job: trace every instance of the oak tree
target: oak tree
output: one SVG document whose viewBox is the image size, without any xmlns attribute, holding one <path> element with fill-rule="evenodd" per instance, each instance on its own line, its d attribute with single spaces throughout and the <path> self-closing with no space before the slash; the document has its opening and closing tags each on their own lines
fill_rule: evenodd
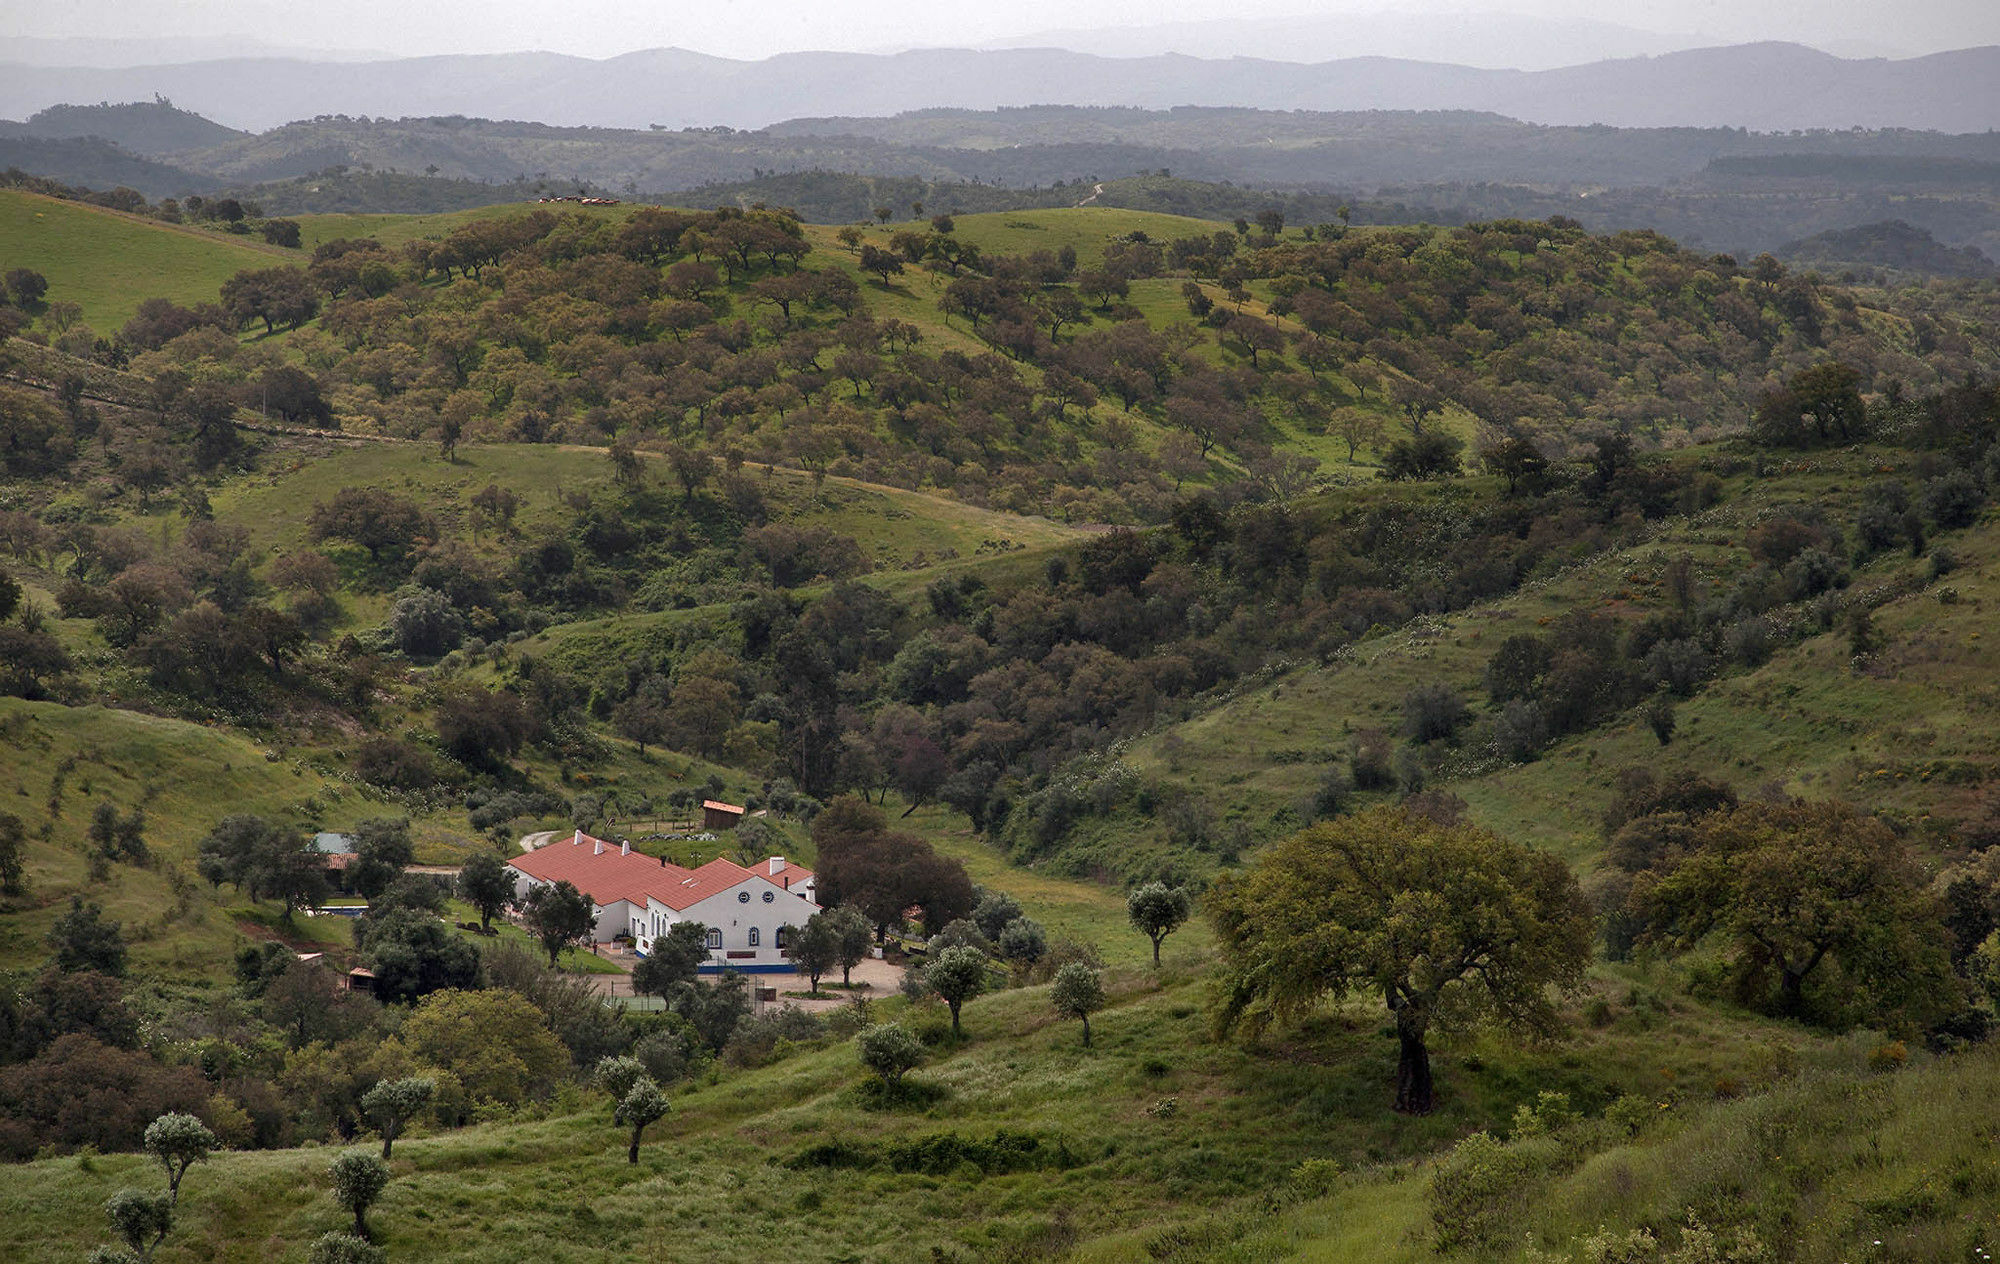
<svg viewBox="0 0 2000 1264">
<path fill-rule="evenodd" d="M 1467 824 L 1445 825 L 1394 806 L 1315 825 L 1267 850 L 1247 873 L 1222 878 L 1207 902 L 1227 959 L 1220 1026 L 1248 1026 L 1253 1032 L 1355 994 L 1380 996 L 1393 1016 L 1400 1046 L 1395 1110 L 1427 1114 L 1435 1101 L 1427 1038 L 1434 1027 L 1459 1027 L 1487 1020 L 1518 1028 L 1547 1029 L 1556 1023 L 1550 989 L 1576 987 L 1591 956 L 1593 920 L 1576 880 L 1560 860 Z"/>
</svg>

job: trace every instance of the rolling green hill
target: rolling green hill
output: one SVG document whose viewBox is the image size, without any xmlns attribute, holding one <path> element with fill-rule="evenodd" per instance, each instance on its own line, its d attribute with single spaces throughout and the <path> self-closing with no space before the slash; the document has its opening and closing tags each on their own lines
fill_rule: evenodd
<svg viewBox="0 0 2000 1264">
<path fill-rule="evenodd" d="M 0 710 L 0 808 L 26 827 L 26 891 L 0 917 L 7 1017 L 42 1003 L 46 932 L 73 895 L 99 899 L 134 941 L 132 1058 L 185 1078 L 245 1148 L 195 1170 L 161 1261 L 296 1258 L 339 1222 L 322 1175 L 364 1082 L 426 1069 L 390 1038 L 414 1018 L 310 1039 L 234 969 L 234 949 L 276 935 L 315 946 L 265 902 L 199 880 L 193 850 L 223 814 L 251 811 L 300 829 L 408 814 L 420 862 L 450 864 L 534 829 L 618 830 L 719 796 L 769 812 L 731 837 L 637 844 L 822 862 L 803 820 L 855 792 L 1036 921 L 1063 954 L 1095 945 L 1112 995 L 1088 1052 L 1025 966 L 967 1008 L 961 1043 L 934 1002 L 877 996 L 870 1016 L 908 1021 L 928 1050 L 913 1099 L 885 1110 L 844 1037 L 861 1019 L 758 1020 L 668 1077 L 675 1109 L 628 1168 L 621 1133 L 576 1072 L 640 1035 L 500 956 L 487 963 L 564 1041 L 549 1091 L 447 1109 L 400 1146 L 377 1222 L 392 1258 L 588 1260 L 765 1249 L 821 1261 L 1430 1259 L 1439 1215 L 1478 1214 L 1497 1236 L 1448 1258 L 1588 1261 L 1585 1234 L 1644 1229 L 1676 1244 L 1689 1212 L 1830 1264 L 1881 1238 L 1908 1260 L 1960 1264 L 1988 1246 L 1991 1104 L 1971 1101 L 1992 1070 L 1974 992 L 1944 1016 L 1773 1017 L 1708 940 L 1685 955 L 1611 940 L 1541 1040 L 1439 1028 L 1437 1113 L 1391 1114 L 1396 1042 L 1378 992 L 1245 1039 L 1214 1034 L 1219 935 L 1198 917 L 1169 939 L 1161 971 L 1126 917 L 1125 888 L 1155 877 L 1201 887 L 1302 825 L 1404 797 L 1560 856 L 1600 897 L 1613 864 L 1602 817 L 1633 771 L 1698 771 L 1747 800 L 1844 798 L 1883 817 L 1928 878 L 1968 861 L 1998 773 L 1992 633 L 2000 412 L 1982 290 L 1865 290 L 1554 223 L 1443 230 L 1264 231 L 1109 207 L 1008 211 L 839 232 L 773 217 L 567 206 L 305 219 L 304 246 L 366 236 L 391 248 L 320 260 L 321 313 L 274 337 L 198 325 L 137 352 L 110 393 L 63 394 L 61 349 L 34 352 L 35 387 L 0 386 L 0 550 L 27 598 L 0 626 L 18 654 Z M 104 313 L 126 298 L 120 259 L 180 251 L 179 302 L 213 297 L 204 269 L 310 258 L 52 202 L 16 231 Z M 0 1179 L 0 1256 L 102 1243 L 101 1200 L 145 1176 L 135 1155 L 52 1152 Z M 20 1114 L 56 1059 L 29 1023 L 0 1032 L 0 1107 Z M 92 863 L 88 824 L 97 804 L 146 812 L 146 862 Z M 346 435 L 281 420 L 313 392 Z M 1433 1191 L 1475 1160 L 1468 1214 Z M 1953 928 L 1977 921 L 1983 888 L 1955 897 Z"/>
<path fill-rule="evenodd" d="M 239 271 L 299 260 L 299 253 L 220 233 L 166 223 L 11 189 L 0 189 L 0 260 L 6 268 L 29 267 L 44 274 L 50 282 L 48 302 L 74 302 L 83 308 L 83 321 L 105 337 L 115 333 L 148 297 L 167 297 L 183 303 L 212 302 L 222 283 Z"/>
</svg>

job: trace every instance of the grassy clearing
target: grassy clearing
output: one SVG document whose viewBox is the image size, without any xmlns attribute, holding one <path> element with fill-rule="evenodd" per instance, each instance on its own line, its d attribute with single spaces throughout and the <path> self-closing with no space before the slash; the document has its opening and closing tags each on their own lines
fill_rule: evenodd
<svg viewBox="0 0 2000 1264">
<path fill-rule="evenodd" d="M 955 235 L 978 246 L 984 254 L 1022 254 L 1040 250 L 1059 252 L 1065 245 L 1075 248 L 1080 266 L 1091 267 L 1101 263 L 1105 243 L 1138 231 L 1161 243 L 1179 237 L 1212 235 L 1221 226 L 1216 222 L 1180 216 L 1096 206 L 984 213 L 954 216 Z"/>
<path fill-rule="evenodd" d="M 79 303 L 84 322 L 108 338 L 136 313 L 140 300 L 166 296 L 184 304 L 215 301 L 220 285 L 238 271 L 305 261 L 301 253 L 207 230 L 167 224 L 86 205 L 9 189 L 0 191 L 0 260 L 6 268 L 27 266 L 44 274 L 51 283 L 46 301 Z"/>
</svg>

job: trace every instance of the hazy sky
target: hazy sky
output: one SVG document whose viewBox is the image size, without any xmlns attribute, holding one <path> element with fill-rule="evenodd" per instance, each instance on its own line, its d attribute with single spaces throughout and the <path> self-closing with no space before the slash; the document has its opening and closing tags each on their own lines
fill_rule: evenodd
<svg viewBox="0 0 2000 1264">
<path fill-rule="evenodd" d="M 915 46 L 970 45 L 1051 29 L 1150 24 L 1190 20 L 1363 12 L 1513 12 L 1554 18 L 1575 17 L 1668 33 L 1696 32 L 1730 42 L 1763 39 L 1918 53 L 2000 42 L 2000 0 L 1474 0 L 983 0 L 512 0 L 40 0 L 0 0 L 0 36 L 170 38 L 244 36 L 283 46 L 383 50 L 399 54 L 543 49 L 596 57 L 668 45 L 747 59 L 801 49 L 877 50 Z"/>
</svg>

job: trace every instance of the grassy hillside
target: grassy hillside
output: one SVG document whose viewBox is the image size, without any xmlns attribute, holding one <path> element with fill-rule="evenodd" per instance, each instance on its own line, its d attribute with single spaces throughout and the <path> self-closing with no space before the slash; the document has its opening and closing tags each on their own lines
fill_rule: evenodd
<svg viewBox="0 0 2000 1264">
<path fill-rule="evenodd" d="M 1121 1230 L 1131 1237 L 1082 1258 L 1145 1258 L 1131 1250 L 1204 1215 L 1259 1214 L 1302 1161 L 1327 1158 L 1382 1179 L 1470 1128 L 1501 1125 L 1539 1087 L 1561 1086 L 1594 1111 L 1620 1093 L 1768 1082 L 1772 1055 L 1758 1024 L 1684 1011 L 1633 1011 L 1614 999 L 1614 1021 L 1561 1046 L 1506 1055 L 1474 1041 L 1455 1050 L 1448 1105 L 1427 1120 L 1398 1119 L 1381 1109 L 1393 1057 L 1370 1012 L 1335 1016 L 1259 1051 L 1208 1039 L 1201 954 L 1173 939 L 1162 975 L 1128 967 L 1111 972 L 1112 1006 L 1094 1020 L 1095 1048 L 1081 1049 L 1076 1026 L 1053 1018 L 1044 986 L 974 1000 L 965 1009 L 967 1044 L 940 1043 L 912 1078 L 927 1087 L 929 1105 L 874 1110 L 857 1088 L 863 1076 L 846 1041 L 675 1092 L 673 1113 L 650 1131 L 638 1167 L 623 1163 L 624 1136 L 602 1103 L 566 1094 L 540 1117 L 398 1142 L 393 1185 L 371 1218 L 393 1259 L 579 1261 L 643 1256 L 665 1237 L 724 1253 L 783 1239 L 793 1259 L 921 1264 L 938 1247 L 963 1259 L 1039 1259 Z M 221 1155 L 190 1176 L 181 1199 L 182 1222 L 159 1261 L 300 1259 L 306 1242 L 341 1223 L 323 1178 L 333 1147 Z M 12 1170 L 0 1202 L 0 1248 L 83 1250 L 103 1237 L 94 1208 L 114 1188 L 147 1179 L 136 1155 L 48 1160 Z M 1012 1166 L 977 1148 L 1001 1131 L 1034 1142 L 1034 1157 Z M 1852 1061 L 1844 1046 L 1794 1040 L 1794 1056 L 1808 1068 Z M 892 1150 L 919 1142 L 932 1156 L 911 1162 Z M 940 1012 L 904 1017 L 935 1033 Z M 1603 993 L 1622 998 L 1630 984 L 1605 978 Z"/>
<path fill-rule="evenodd" d="M 28 267 L 45 274 L 50 284 L 47 302 L 75 302 L 83 308 L 83 321 L 106 338 L 117 331 L 148 297 L 168 297 L 184 304 L 213 301 L 222 283 L 240 270 L 301 261 L 299 253 L 216 232 L 170 224 L 12 189 L 0 189 L 0 260 L 7 268 Z"/>
<path fill-rule="evenodd" d="M 0 968 L 25 968 L 47 956 L 43 937 L 72 894 L 86 894 L 125 926 L 137 968 L 182 981 L 217 976 L 240 941 L 239 919 L 259 925 L 270 913 L 241 907 L 214 893 L 193 871 L 194 847 L 213 825 L 218 808 L 328 824 L 392 813 L 395 807 L 238 733 L 103 707 L 70 707 L 0 697 L 0 729 L 8 755 L 0 764 L 0 809 L 22 818 L 31 834 L 26 853 L 27 900 L 0 918 Z M 87 833 L 94 807 L 107 801 L 123 811 L 139 808 L 146 816 L 145 840 L 153 861 L 144 867 L 114 864 L 107 880 L 91 879 Z"/>
<path fill-rule="evenodd" d="M 1965 811 L 1978 784 L 1991 776 L 1996 699 L 1987 684 L 2000 663 L 1988 626 L 2000 553 L 2000 522 L 1989 520 L 1944 542 L 1958 568 L 1936 580 L 1927 561 L 1890 553 L 1857 572 L 1852 591 L 1883 598 L 1873 615 L 1885 645 L 1866 662 L 1856 663 L 1844 632 L 1828 630 L 1781 651 L 1761 668 L 1732 671 L 1678 707 L 1678 736 L 1664 749 L 1636 712 L 1554 746 L 1535 762 L 1509 765 L 1472 737 L 1444 756 L 1438 782 L 1467 800 L 1482 822 L 1587 864 L 1619 769 L 1663 764 L 1707 769 L 1749 790 L 1844 799 L 1897 814 L 1911 825 Z M 1124 757 L 1142 771 L 1201 791 L 1231 815 L 1262 823 L 1293 814 L 1331 768 L 1344 767 L 1355 734 L 1371 729 L 1400 732 L 1404 696 L 1419 683 L 1445 682 L 1490 720 L 1482 674 L 1496 647 L 1511 634 L 1545 628 L 1570 610 L 1602 611 L 1635 622 L 1671 609 L 1663 577 L 1668 560 L 1684 552 L 1694 557 L 1702 586 L 1715 593 L 1753 565 L 1743 546 L 1750 529 L 1783 508 L 1814 507 L 1837 519 L 1852 517 L 1868 479 L 1908 473 L 1906 453 L 1864 449 L 1822 456 L 1777 478 L 1733 477 L 1723 504 L 1691 519 L 1670 519 L 1642 541 L 1525 585 L 1517 595 L 1370 635 L 1330 663 L 1274 671 L 1185 721 L 1164 727 L 1127 747 Z"/>
</svg>

